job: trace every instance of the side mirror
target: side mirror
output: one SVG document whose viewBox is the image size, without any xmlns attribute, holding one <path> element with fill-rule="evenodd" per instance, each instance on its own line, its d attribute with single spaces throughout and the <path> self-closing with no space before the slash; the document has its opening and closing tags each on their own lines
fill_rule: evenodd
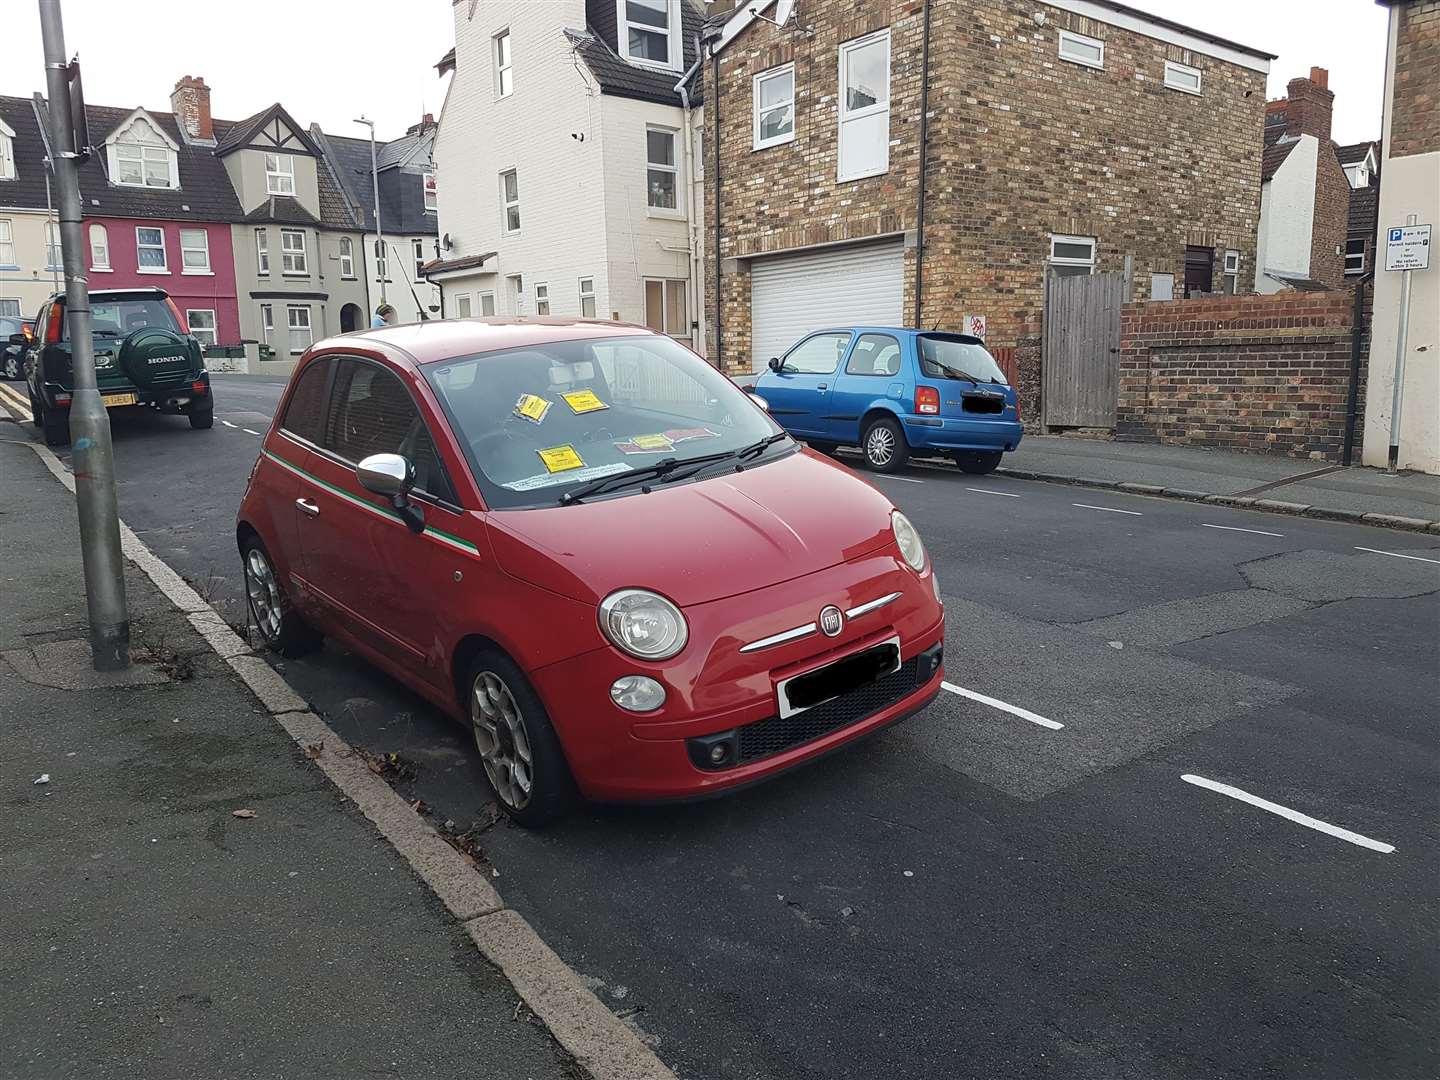
<svg viewBox="0 0 1440 1080">
<path fill-rule="evenodd" d="M 768 413 L 769 409 L 768 401 L 763 397 L 753 392 L 747 391 L 747 396 L 763 410 Z"/>
<path fill-rule="evenodd" d="M 382 453 L 366 457 L 356 466 L 356 475 L 362 487 L 369 491 L 389 498 L 392 506 L 411 530 L 418 533 L 424 530 L 424 511 L 409 501 L 409 493 L 414 483 L 415 476 L 413 464 L 401 454 Z"/>
<path fill-rule="evenodd" d="M 783 361 L 777 357 L 771 357 L 767 365 L 770 371 L 777 373 L 780 373 L 783 369 Z"/>
<path fill-rule="evenodd" d="M 9 334 L 8 343 L 10 345 L 24 347 L 28 346 L 30 343 L 29 339 L 22 333 Z"/>
</svg>

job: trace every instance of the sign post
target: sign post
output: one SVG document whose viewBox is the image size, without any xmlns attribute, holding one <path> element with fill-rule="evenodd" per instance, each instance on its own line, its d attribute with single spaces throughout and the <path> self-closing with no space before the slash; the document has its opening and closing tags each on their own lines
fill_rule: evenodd
<svg viewBox="0 0 1440 1080">
<path fill-rule="evenodd" d="M 1387 472 L 1393 476 L 1397 471 L 1407 343 L 1412 271 L 1429 269 L 1431 225 L 1416 225 L 1416 214 L 1409 214 L 1404 227 L 1388 227 L 1384 270 L 1402 272 L 1402 278 L 1393 387 L 1387 467 Z"/>
</svg>

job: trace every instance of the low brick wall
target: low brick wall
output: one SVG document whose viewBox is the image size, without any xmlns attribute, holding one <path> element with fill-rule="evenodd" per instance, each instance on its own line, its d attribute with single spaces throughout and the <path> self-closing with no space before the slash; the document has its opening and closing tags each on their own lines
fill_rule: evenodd
<svg viewBox="0 0 1440 1080">
<path fill-rule="evenodd" d="M 1338 460 L 1343 446 L 1350 366 L 1353 293 L 1345 290 L 1128 304 L 1123 308 L 1116 437 Z M 1363 367 L 1359 403 L 1364 401 Z M 1357 442 L 1364 425 L 1357 421 Z"/>
</svg>

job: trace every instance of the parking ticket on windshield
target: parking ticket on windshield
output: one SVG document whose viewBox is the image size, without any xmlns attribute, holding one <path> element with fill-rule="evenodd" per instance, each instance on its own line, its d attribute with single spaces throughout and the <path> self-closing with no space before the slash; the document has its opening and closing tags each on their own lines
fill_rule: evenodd
<svg viewBox="0 0 1440 1080">
<path fill-rule="evenodd" d="M 548 472 L 555 473 L 584 467 L 585 463 L 571 445 L 564 445 L 555 447 L 536 450 Z"/>
<path fill-rule="evenodd" d="M 562 395 L 567 404 L 575 414 L 582 414 L 607 409 L 608 405 L 599 399 L 593 390 L 587 390 L 570 391 Z"/>
<path fill-rule="evenodd" d="M 543 421 L 552 404 L 549 400 L 530 394 L 523 394 L 518 399 L 514 409 L 514 414 L 523 419 L 536 423 Z"/>
</svg>

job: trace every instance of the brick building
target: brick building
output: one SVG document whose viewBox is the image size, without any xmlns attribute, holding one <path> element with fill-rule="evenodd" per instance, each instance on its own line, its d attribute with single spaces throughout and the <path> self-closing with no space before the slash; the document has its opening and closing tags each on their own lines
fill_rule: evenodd
<svg viewBox="0 0 1440 1080">
<path fill-rule="evenodd" d="M 1288 81 L 1287 96 L 1266 105 L 1259 237 L 1254 286 L 1257 292 L 1272 293 L 1291 286 L 1339 288 L 1343 285 L 1351 186 L 1330 135 L 1334 95 L 1328 88 L 1328 70 L 1312 66 L 1309 76 Z"/>
<path fill-rule="evenodd" d="M 967 314 L 985 316 L 992 345 L 1032 345 L 1038 338 L 1047 268 L 1064 275 L 1121 269 L 1131 258 L 1135 299 L 1248 286 L 1259 214 L 1264 85 L 1271 55 L 1105 0 L 928 0 L 807 0 L 789 26 L 776 27 L 771 3 L 744 3 L 726 20 L 705 63 L 707 220 L 707 287 L 711 356 L 730 371 L 750 370 L 810 330 L 839 321 L 959 327 Z M 921 169 L 922 99 L 928 85 L 928 121 Z M 929 15 L 928 80 L 924 38 Z"/>
</svg>

